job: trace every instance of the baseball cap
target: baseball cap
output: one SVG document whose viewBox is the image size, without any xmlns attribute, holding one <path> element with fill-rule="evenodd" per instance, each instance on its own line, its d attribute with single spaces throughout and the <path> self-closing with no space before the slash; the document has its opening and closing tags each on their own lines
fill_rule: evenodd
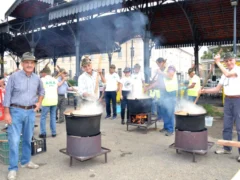
<svg viewBox="0 0 240 180">
<path fill-rule="evenodd" d="M 131 72 L 131 69 L 129 67 L 125 67 L 124 71 L 122 72 Z"/>
<path fill-rule="evenodd" d="M 166 62 L 166 59 L 165 59 L 161 57 L 159 57 L 156 61 L 156 62 L 161 63 L 162 62 Z"/>
<path fill-rule="evenodd" d="M 189 68 L 188 73 L 188 74 L 192 74 L 190 73 L 195 72 L 194 68 Z"/>
<path fill-rule="evenodd" d="M 171 65 L 169 66 L 167 71 L 174 71 L 175 73 L 176 69 L 173 65 Z"/>
</svg>

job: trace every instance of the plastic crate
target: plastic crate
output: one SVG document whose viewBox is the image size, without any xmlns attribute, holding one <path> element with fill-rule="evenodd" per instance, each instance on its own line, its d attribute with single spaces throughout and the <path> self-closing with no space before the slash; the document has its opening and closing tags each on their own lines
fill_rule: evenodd
<svg viewBox="0 0 240 180">
<path fill-rule="evenodd" d="M 9 156 L 4 156 L 0 155 L 0 163 L 1 163 L 5 165 L 9 165 Z M 20 150 L 19 153 L 19 161 L 20 161 L 22 154 Z"/>
<path fill-rule="evenodd" d="M 9 146 L 8 142 L 0 142 L 0 150 L 7 151 L 9 151 Z M 0 140 L 8 140 L 7 133 L 3 133 L 5 134 L 0 134 Z M 22 136 L 20 139 L 20 147 L 22 144 Z"/>
</svg>

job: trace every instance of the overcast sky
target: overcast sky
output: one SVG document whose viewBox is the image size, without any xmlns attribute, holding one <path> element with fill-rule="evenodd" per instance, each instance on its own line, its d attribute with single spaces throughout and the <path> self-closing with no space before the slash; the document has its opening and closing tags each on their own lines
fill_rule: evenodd
<svg viewBox="0 0 240 180">
<path fill-rule="evenodd" d="M 1 0 L 0 5 L 0 19 L 3 20 L 5 19 L 4 15 L 6 12 L 8 10 L 15 0 Z"/>
<path fill-rule="evenodd" d="M 3 20 L 5 19 L 4 15 L 6 12 L 14 2 L 16 0 L 1 0 L 0 3 L 0 19 Z M 189 47 L 191 48 L 182 48 L 192 54 L 194 54 L 194 52 L 193 47 Z M 202 47 L 199 52 L 199 56 L 201 57 L 204 51 L 208 50 L 207 49 L 206 47 Z"/>
</svg>

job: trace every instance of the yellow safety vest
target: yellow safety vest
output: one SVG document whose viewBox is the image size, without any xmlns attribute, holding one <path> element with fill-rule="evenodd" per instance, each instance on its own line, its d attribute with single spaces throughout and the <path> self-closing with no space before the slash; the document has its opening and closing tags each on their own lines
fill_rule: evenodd
<svg viewBox="0 0 240 180">
<path fill-rule="evenodd" d="M 201 87 L 200 82 L 200 78 L 196 75 L 194 75 L 193 78 L 192 77 L 189 81 L 189 86 L 192 85 L 192 80 L 194 77 L 197 81 L 194 87 L 195 88 L 188 89 L 188 96 L 193 96 L 197 97 L 198 95 L 198 91 L 199 91 Z"/>
<path fill-rule="evenodd" d="M 160 90 L 154 89 L 153 89 L 149 91 L 149 96 L 153 98 L 155 98 L 155 97 L 159 99 L 160 97 Z"/>
<path fill-rule="evenodd" d="M 57 105 L 58 101 L 58 96 L 57 91 L 58 85 L 57 87 L 58 81 L 56 79 L 50 76 L 46 76 L 40 80 L 42 80 L 42 81 L 45 92 L 44 98 L 42 102 L 42 106 L 53 106 Z"/>
<path fill-rule="evenodd" d="M 173 78 L 174 79 L 170 79 L 164 78 L 164 81 L 167 93 L 168 92 L 177 91 L 178 89 L 178 82 L 176 74 L 175 74 Z"/>
</svg>

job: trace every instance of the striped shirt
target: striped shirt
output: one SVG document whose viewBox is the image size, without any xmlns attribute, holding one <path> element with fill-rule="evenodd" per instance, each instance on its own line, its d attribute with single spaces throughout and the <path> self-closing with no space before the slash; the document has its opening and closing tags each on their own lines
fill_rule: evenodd
<svg viewBox="0 0 240 180">
<path fill-rule="evenodd" d="M 65 83 L 64 81 L 62 85 L 58 87 L 58 94 L 61 95 L 65 95 L 67 92 L 69 87 L 67 82 L 65 80 Z M 62 79 L 60 76 L 58 79 L 58 82 L 61 82 L 62 80 Z"/>
<path fill-rule="evenodd" d="M 9 77 L 6 89 L 6 93 L 4 99 L 4 107 L 8 107 L 12 104 L 23 106 L 30 106 L 35 104 L 38 100 L 38 96 L 44 96 L 44 90 L 41 79 L 34 73 L 31 74 L 31 76 L 27 76 L 25 72 L 23 70 L 16 72 Z"/>
</svg>

